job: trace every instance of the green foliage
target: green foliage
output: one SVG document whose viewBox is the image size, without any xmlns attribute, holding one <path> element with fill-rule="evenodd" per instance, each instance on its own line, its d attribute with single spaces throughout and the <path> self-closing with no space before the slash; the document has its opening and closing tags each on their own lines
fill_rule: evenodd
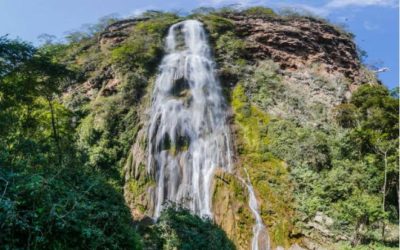
<svg viewBox="0 0 400 250">
<path fill-rule="evenodd" d="M 32 56 L 35 52 L 35 48 L 31 45 L 25 42 L 17 40 L 12 40 L 7 38 L 7 36 L 0 36 L 0 58 L 2 59 L 0 62 L 0 76 L 4 77 L 3 76 L 21 65 L 21 63 L 32 58 Z"/>
<path fill-rule="evenodd" d="M 0 186 L 4 193 L 0 202 L 0 223 L 2 230 L 0 237 L 0 243 L 4 249 L 24 249 L 28 248 L 37 249 L 141 249 L 140 240 L 130 224 L 130 215 L 128 209 L 124 206 L 122 196 L 101 178 L 95 176 L 88 172 L 84 172 L 79 168 L 63 168 L 48 165 L 40 170 L 24 166 L 17 169 L 3 168 L 0 172 L 1 179 Z"/>
<path fill-rule="evenodd" d="M 272 105 L 278 102 L 285 97 L 285 87 L 282 81 L 282 76 L 278 74 L 279 66 L 271 61 L 263 61 L 255 70 L 249 81 L 246 81 L 246 89 L 251 95 L 253 103 L 254 102 L 260 107 L 264 110 L 266 110 Z"/>
<path fill-rule="evenodd" d="M 390 94 L 386 87 L 379 85 L 363 85 L 352 95 L 351 103 L 357 107 L 359 112 L 361 115 L 360 119 L 363 121 L 361 127 L 362 125 L 363 130 L 371 129 L 374 130 L 378 130 L 386 133 L 392 138 L 397 138 L 399 129 L 398 106 L 398 100 L 390 96 Z"/>
<path fill-rule="evenodd" d="M 281 120 L 276 120 L 267 127 L 270 134 L 271 142 L 268 149 L 275 155 L 283 159 L 292 166 L 305 166 L 318 171 L 324 168 L 329 168 L 331 164 L 330 161 L 330 150 L 328 144 L 328 136 L 324 133 L 308 128 L 300 127 L 289 121 Z"/>
<path fill-rule="evenodd" d="M 143 87 L 147 84 L 147 80 L 141 71 L 136 71 L 138 72 L 125 74 L 123 81 L 118 87 L 118 92 L 110 96 L 100 96 L 95 100 L 91 102 L 88 108 L 90 113 L 80 121 L 78 128 L 78 145 L 81 150 L 86 153 L 87 161 L 87 165 L 104 171 L 114 178 L 120 180 L 119 174 L 125 161 L 127 154 L 139 128 L 138 123 L 138 115 L 135 106 L 138 102 L 143 94 Z"/>
<path fill-rule="evenodd" d="M 160 45 L 161 41 L 154 40 L 154 37 L 140 36 L 130 39 L 121 46 L 116 48 L 112 52 L 112 62 L 116 64 L 120 67 L 129 67 L 125 70 L 133 69 L 130 67 L 136 67 L 144 65 L 146 67 L 150 67 L 155 62 L 153 61 L 158 59 L 162 51 Z"/>
<path fill-rule="evenodd" d="M 73 113 L 60 103 L 58 97 L 62 89 L 63 81 L 70 76 L 70 72 L 54 58 L 53 50 L 47 49 L 36 50 L 26 43 L 4 38 L 0 41 L 0 60 L 5 66 L 0 77 L 0 162 L 0 245 L 5 249 L 97 249 L 101 248 L 112 249 L 141 249 L 141 243 L 130 223 L 130 214 L 123 202 L 122 195 L 106 182 L 102 175 L 84 167 L 84 152 L 77 151 L 75 140 L 76 136 L 72 123 Z"/>
<path fill-rule="evenodd" d="M 343 242 L 334 245 L 335 249 L 344 250 L 368 250 L 372 249 L 377 250 L 397 250 L 398 248 L 399 247 L 395 247 L 385 246 L 386 245 L 378 242 L 374 242 L 369 244 L 355 246 L 355 247 L 350 245 L 349 243 L 343 243 Z"/>
<path fill-rule="evenodd" d="M 170 205 L 162 212 L 160 218 L 159 218 L 154 230 L 156 230 L 159 237 L 159 245 L 157 249 L 163 249 L 167 250 L 172 249 L 192 250 L 201 249 L 210 249 L 220 250 L 236 249 L 232 242 L 228 239 L 224 231 L 221 229 L 209 219 L 205 218 L 201 218 L 195 215 L 192 215 L 189 210 L 173 205 Z"/>
<path fill-rule="evenodd" d="M 306 115 L 307 122 L 315 118 L 313 113 L 320 112 L 328 114 L 323 106 L 308 106 L 301 98 L 306 98 L 300 90 L 283 82 L 278 66 L 271 62 L 265 61 L 260 63 L 250 75 L 239 76 L 243 83 L 234 88 L 232 98 L 232 105 L 238 126 L 236 139 L 239 158 L 249 170 L 250 175 L 260 199 L 266 199 L 266 203 L 272 203 L 271 211 L 280 211 L 286 208 L 277 206 L 271 193 L 279 193 L 279 186 L 273 185 L 276 177 L 279 183 L 285 183 L 284 179 L 277 177 L 286 170 L 281 170 L 263 175 L 266 171 L 263 166 L 269 162 L 269 168 L 279 170 L 279 164 L 272 164 L 276 158 L 284 160 L 289 166 L 290 181 L 293 185 L 294 204 L 296 211 L 294 218 L 301 227 L 318 212 L 322 212 L 332 217 L 335 223 L 331 230 L 338 234 L 345 234 L 350 238 L 354 246 L 362 243 L 383 241 L 381 233 L 377 233 L 383 223 L 391 225 L 398 225 L 398 205 L 395 188 L 398 184 L 398 151 L 394 148 L 398 143 L 398 102 L 385 87 L 378 85 L 363 85 L 353 95 L 351 102 L 342 104 L 334 108 L 333 114 L 338 126 L 327 122 L 328 116 L 322 119 L 316 120 L 320 126 L 316 126 L 315 123 L 305 123 L 303 118 L 299 119 L 298 115 Z M 279 105 L 287 105 L 288 108 L 296 110 L 293 120 L 278 118 L 270 116 L 265 122 L 257 121 L 254 104 L 261 113 Z M 312 85 L 330 92 L 338 87 L 328 79 L 323 79 L 317 75 Z M 275 225 L 269 228 L 275 238 L 283 238 L 279 228 L 286 228 L 284 226 Z M 266 124 L 265 129 L 259 130 L 254 124 Z M 269 179 L 268 185 L 260 184 L 259 180 Z M 262 217 L 269 221 L 274 221 L 273 217 Z M 251 145 L 265 145 L 262 147 L 255 147 L 251 150 Z M 263 152 L 261 156 L 255 152 Z M 387 179 L 384 187 L 385 175 Z M 289 212 L 281 217 L 288 216 Z M 384 195 L 381 190 L 386 190 Z M 385 244 L 389 244 L 387 239 Z"/>
<path fill-rule="evenodd" d="M 116 64 L 124 73 L 133 70 L 140 68 L 149 72 L 153 72 L 157 66 L 163 51 L 163 39 L 166 32 L 170 25 L 179 20 L 179 19 L 176 15 L 167 13 L 156 13 L 158 14 L 148 20 L 140 22 L 135 25 L 130 37 L 119 46 L 113 49 L 111 53 L 111 57 L 112 63 Z"/>
<path fill-rule="evenodd" d="M 353 104 L 349 103 L 345 103 L 339 105 L 335 107 L 334 111 L 335 115 L 335 118 L 338 124 L 342 127 L 347 128 L 351 128 L 356 126 L 356 122 L 359 115 L 357 112 L 357 108 Z"/>
<path fill-rule="evenodd" d="M 376 85 L 363 85 L 354 93 L 350 103 L 337 106 L 334 111 L 336 121 L 341 127 L 328 126 L 324 129 L 301 126 L 291 121 L 272 119 L 269 124 L 268 131 L 270 140 L 268 149 L 275 155 L 284 160 L 292 167 L 290 173 L 294 183 L 298 212 L 309 217 L 313 217 L 317 211 L 323 212 L 333 217 L 335 222 L 334 227 L 338 232 L 348 234 L 354 245 L 373 240 L 382 240 L 382 236 L 371 238 L 377 223 L 398 223 L 397 208 L 397 200 L 394 195 L 398 180 L 398 160 L 398 152 L 395 148 L 398 136 L 398 118 L 397 114 L 398 104 L 384 87 Z"/>
<path fill-rule="evenodd" d="M 213 39 L 218 36 L 223 34 L 226 32 L 235 30 L 234 29 L 234 23 L 229 19 L 217 15 L 211 14 L 209 14 L 204 16 L 200 16 L 201 22 L 202 20 L 205 24 L 210 34 Z"/>
<path fill-rule="evenodd" d="M 396 99 L 399 99 L 400 90 L 400 86 L 399 88 L 398 86 L 390 90 L 390 96 Z"/>
<path fill-rule="evenodd" d="M 239 75 L 243 70 L 243 68 L 247 63 L 245 59 L 243 59 L 245 52 L 245 44 L 240 38 L 236 37 L 234 33 L 229 31 L 218 37 L 215 43 L 215 49 L 218 56 L 217 61 L 223 77 L 227 77 L 227 75 Z"/>
<path fill-rule="evenodd" d="M 235 4 L 235 3 L 233 4 L 228 4 L 221 7 L 217 10 L 217 13 L 222 16 L 225 16 L 234 14 L 239 13 L 241 9 L 241 5 L 239 4 Z"/>
<path fill-rule="evenodd" d="M 156 67 L 163 53 L 163 40 L 168 26 L 182 19 L 175 14 L 150 11 L 141 16 L 150 18 L 136 24 L 126 40 L 114 47 L 100 49 L 98 38 L 102 30 L 116 18 L 108 18 L 67 36 L 68 44 L 58 44 L 45 37 L 45 45 L 36 49 L 30 44 L 0 36 L 0 244 L 4 249 L 141 249 L 141 243 L 131 224 L 131 217 L 121 194 L 122 185 L 121 170 L 140 125 L 138 104 L 154 77 Z M 231 100 L 234 116 L 238 155 L 238 165 L 247 169 L 259 200 L 261 214 L 274 243 L 288 247 L 294 232 L 292 218 L 302 227 L 320 211 L 333 218 L 335 223 L 330 229 L 337 234 L 343 234 L 350 238 L 353 244 L 339 244 L 337 249 L 364 249 L 355 245 L 364 244 L 377 249 L 387 249 L 383 244 L 397 245 L 381 234 L 398 225 L 398 93 L 390 92 L 382 85 L 362 85 L 353 94 L 351 101 L 337 106 L 333 112 L 337 124 L 330 123 L 323 103 L 308 104 L 303 100 L 310 96 L 294 85 L 285 84 L 278 66 L 271 61 L 257 62 L 256 66 L 248 66 L 245 42 L 240 37 L 230 16 L 240 10 L 232 6 L 218 10 L 206 8 L 195 11 L 193 16 L 204 22 L 214 48 L 222 83 L 241 82 L 232 90 Z M 186 209 L 169 207 L 162 214 L 157 225 L 145 226 L 144 243 L 157 249 L 235 249 L 224 233 L 213 222 L 191 215 Z M 243 209 L 247 196 L 239 182 L 232 176 L 228 186 L 223 180 L 216 189 L 220 195 L 233 194 L 238 203 L 243 205 L 237 213 L 241 216 L 236 225 L 242 236 L 251 234 L 252 218 L 248 210 Z M 138 180 L 129 180 L 127 187 L 135 201 L 152 182 L 142 177 Z M 100 72 L 110 68 L 120 81 L 110 95 L 107 91 Z M 315 74 L 311 85 L 334 93 L 343 82 L 334 83 Z M 279 104 L 289 108 L 295 115 L 292 120 L 273 117 L 265 112 Z M 268 18 L 276 16 L 270 8 L 254 7 L 241 11 L 246 15 Z M 90 98 L 76 83 L 87 81 L 96 85 Z M 177 145 L 167 145 L 172 152 L 187 147 L 187 141 L 183 138 Z M 317 126 L 303 120 L 317 121 Z M 286 18 L 299 18 L 296 14 Z"/>
<path fill-rule="evenodd" d="M 268 128 L 270 117 L 257 107 L 252 104 L 246 94 L 243 85 L 239 84 L 234 89 L 232 94 L 231 103 L 235 117 L 235 124 L 238 126 L 236 139 L 239 156 L 239 163 L 242 169 L 246 169 L 260 201 L 259 203 L 262 216 L 265 222 L 269 222 L 268 229 L 273 242 L 278 245 L 285 246 L 290 246 L 289 235 L 293 227 L 292 223 L 289 218 L 293 212 L 291 207 L 292 203 L 292 196 L 287 194 L 291 188 L 288 177 L 289 177 L 287 169 L 284 163 L 278 160 L 268 149 L 271 134 Z M 241 175 L 246 176 L 243 170 Z"/>
<path fill-rule="evenodd" d="M 272 17 L 276 16 L 276 13 L 270 8 L 268 8 L 260 6 L 255 6 L 257 7 L 251 7 L 243 11 L 244 14 L 249 15 L 260 17 Z"/>
<path fill-rule="evenodd" d="M 353 223 L 361 223 L 362 220 L 365 220 L 364 223 L 372 223 L 382 219 L 383 215 L 381 209 L 380 198 L 376 196 L 373 196 L 363 193 L 359 190 L 346 200 L 339 202 L 335 205 L 335 213 L 337 213 L 336 217 L 344 224 Z"/>
<path fill-rule="evenodd" d="M 214 44 L 215 54 L 215 59 L 219 68 L 220 76 L 222 83 L 236 82 L 243 72 L 247 64 L 245 57 L 246 53 L 246 49 L 245 42 L 237 36 L 233 22 L 226 18 L 212 14 L 201 16 L 200 20 L 204 22 L 206 28 L 209 32 L 211 42 Z"/>
<path fill-rule="evenodd" d="M 245 46 L 244 42 L 241 39 L 237 38 L 233 32 L 226 32 L 226 33 L 220 36 L 219 37 L 216 43 L 216 47 L 214 48 L 219 52 L 216 52 L 222 56 L 218 58 L 221 62 L 227 60 L 232 60 L 239 64 L 244 63 L 246 62 L 240 61 L 244 54 Z"/>
</svg>

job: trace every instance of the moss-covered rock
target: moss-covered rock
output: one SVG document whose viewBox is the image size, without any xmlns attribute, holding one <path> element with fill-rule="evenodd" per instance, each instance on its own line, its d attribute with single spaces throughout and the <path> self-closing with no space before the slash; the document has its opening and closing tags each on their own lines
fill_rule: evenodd
<svg viewBox="0 0 400 250">
<path fill-rule="evenodd" d="M 292 242 L 291 235 L 293 229 L 292 217 L 294 213 L 291 192 L 292 187 L 289 181 L 289 176 L 286 164 L 270 153 L 267 148 L 269 141 L 267 128 L 269 120 L 269 116 L 251 103 L 245 93 L 243 85 L 239 84 L 234 89 L 232 95 L 232 105 L 235 118 L 235 123 L 236 131 L 235 138 L 238 149 L 238 155 L 237 168 L 238 174 L 244 176 L 244 169 L 246 169 L 254 188 L 260 208 L 262 218 L 268 229 L 272 245 L 289 247 Z"/>
</svg>

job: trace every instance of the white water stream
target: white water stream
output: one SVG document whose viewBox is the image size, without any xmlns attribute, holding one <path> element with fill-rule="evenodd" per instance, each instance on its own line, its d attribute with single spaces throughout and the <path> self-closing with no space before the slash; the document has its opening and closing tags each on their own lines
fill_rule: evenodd
<svg viewBox="0 0 400 250">
<path fill-rule="evenodd" d="M 270 248 L 270 244 L 269 240 L 268 233 L 260 215 L 257 201 L 252 184 L 251 183 L 250 178 L 246 169 L 244 169 L 247 176 L 247 181 L 246 181 L 242 179 L 242 181 L 246 186 L 248 190 L 249 196 L 249 204 L 250 210 L 251 210 L 256 221 L 255 225 L 253 227 L 252 250 L 269 250 Z"/>
<path fill-rule="evenodd" d="M 154 176 L 156 181 L 156 187 L 154 201 L 154 218 L 158 218 L 165 202 L 171 201 L 184 206 L 200 216 L 212 217 L 211 206 L 211 186 L 214 172 L 217 167 L 231 171 L 230 131 L 226 123 L 226 106 L 222 96 L 220 85 L 214 73 L 214 65 L 203 26 L 200 22 L 193 20 L 187 20 L 171 26 L 166 39 L 166 46 L 167 54 L 163 59 L 153 94 L 150 123 L 148 137 L 148 172 Z M 270 250 L 268 234 L 260 216 L 257 201 L 247 172 L 247 181 L 242 180 L 249 192 L 249 206 L 256 221 L 253 229 L 252 250 Z"/>
<path fill-rule="evenodd" d="M 201 216 L 212 217 L 210 192 L 215 168 L 221 168 L 227 170 L 231 169 L 230 132 L 226 122 L 226 106 L 221 91 L 220 85 L 214 73 L 214 66 L 203 25 L 195 20 L 187 20 L 171 26 L 166 39 L 166 55 L 163 59 L 153 94 L 151 117 L 148 136 L 148 172 L 154 176 L 156 181 L 156 187 L 154 201 L 154 217 L 158 218 L 163 205 L 167 200 L 180 204 Z"/>
</svg>

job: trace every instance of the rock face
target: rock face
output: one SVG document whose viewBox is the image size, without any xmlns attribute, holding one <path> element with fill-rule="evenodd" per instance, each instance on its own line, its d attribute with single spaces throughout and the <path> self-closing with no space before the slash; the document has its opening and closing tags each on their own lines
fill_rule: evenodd
<svg viewBox="0 0 400 250">
<path fill-rule="evenodd" d="M 237 82 L 222 85 L 232 87 L 242 81 L 250 103 L 264 112 L 275 117 L 295 120 L 302 125 L 309 123 L 315 127 L 329 122 L 330 111 L 337 105 L 347 100 L 358 86 L 367 82 L 376 82 L 374 75 L 363 69 L 357 54 L 356 47 L 350 35 L 322 21 L 304 17 L 260 17 L 248 15 L 237 14 L 224 16 L 235 25 L 235 34 L 244 41 L 246 52 L 243 56 L 246 70 L 237 74 Z M 127 158 L 124 162 L 124 195 L 134 220 L 144 220 L 153 214 L 152 200 L 155 184 L 146 172 L 147 156 L 147 133 L 149 116 L 148 111 L 156 71 L 151 71 L 143 95 L 135 106 L 131 105 L 126 108 L 139 116 L 136 121 L 137 130 L 133 134 L 131 150 L 126 152 Z M 242 164 L 254 169 L 250 176 L 258 182 L 256 186 L 261 203 L 261 210 L 264 222 L 270 229 L 277 228 L 272 236 L 279 244 L 291 249 L 318 249 L 314 242 L 306 240 L 302 241 L 294 239 L 304 237 L 300 232 L 297 237 L 291 223 L 292 209 L 281 204 L 281 193 L 275 193 L 269 182 L 274 186 L 288 175 L 281 162 L 273 164 L 262 158 L 266 155 L 260 153 L 261 158 L 249 163 L 247 158 L 242 158 Z M 235 159 L 235 171 L 228 173 L 216 172 L 213 184 L 213 211 L 215 222 L 224 229 L 239 249 L 249 249 L 254 219 L 247 205 L 248 195 L 245 188 L 238 178 L 241 168 L 240 159 Z M 121 91 L 118 87 L 127 75 L 119 75 L 112 64 L 102 67 L 98 67 L 91 77 L 81 84 L 77 84 L 70 94 L 81 93 L 86 101 L 92 101 L 99 97 L 112 98 Z M 110 51 L 135 34 L 135 24 L 148 20 L 148 18 L 123 20 L 113 23 L 102 32 L 96 45 L 102 55 L 106 58 L 110 56 Z M 331 238 L 331 233 L 328 228 L 332 223 L 330 218 L 322 214 L 318 214 L 309 224 L 309 229 Z M 271 218 L 278 218 L 281 222 L 285 216 L 288 223 L 273 224 Z M 254 172 L 264 173 L 257 179 Z M 187 96 L 185 92 L 178 92 L 183 97 Z M 253 163 L 260 165 L 256 170 Z M 227 87 L 228 96 L 232 90 Z M 241 158 L 237 151 L 235 158 Z M 286 192 L 292 189 L 280 188 Z M 106 105 L 99 101 L 98 106 Z M 231 124 L 237 118 L 232 117 Z M 261 188 L 266 189 L 260 193 Z"/>
<path fill-rule="evenodd" d="M 377 83 L 374 75 L 363 67 L 358 56 L 356 46 L 353 41 L 352 35 L 322 20 L 306 17 L 259 16 L 240 14 L 228 14 L 224 16 L 234 24 L 236 34 L 245 44 L 245 52 L 243 57 L 249 61 L 251 66 L 247 71 L 248 76 L 243 79 L 242 74 L 236 78 L 244 81 L 250 98 L 264 110 L 277 117 L 295 120 L 301 124 L 308 124 L 316 127 L 332 119 L 332 111 L 334 107 L 349 100 L 351 93 L 364 83 Z M 237 83 L 229 83 L 234 86 Z"/>
<path fill-rule="evenodd" d="M 313 67 L 300 66 L 298 70 L 293 71 L 289 70 L 285 70 L 282 75 L 281 82 L 282 90 L 281 95 L 277 93 L 272 98 L 276 100 L 268 108 L 269 113 L 275 116 L 287 119 L 293 119 L 302 124 L 310 124 L 313 126 L 318 126 L 325 123 L 333 118 L 332 111 L 334 107 L 347 101 L 351 95 L 351 82 L 339 72 L 328 73 L 325 69 L 317 65 Z"/>
<path fill-rule="evenodd" d="M 234 21 L 238 31 L 247 41 L 247 45 L 251 58 L 256 59 L 263 59 L 270 58 L 281 65 L 281 69 L 297 69 L 303 65 L 309 65 L 313 63 L 322 63 L 328 72 L 340 72 L 345 76 L 352 79 L 359 78 L 360 62 L 358 58 L 356 47 L 352 40 L 351 35 L 331 25 L 321 21 L 310 18 L 302 17 L 286 19 L 281 17 L 261 18 L 237 15 L 228 17 Z"/>
<path fill-rule="evenodd" d="M 245 74 L 237 77 L 250 84 L 260 71 L 259 82 L 254 82 L 254 94 L 267 93 L 271 95 L 271 100 L 268 104 L 259 103 L 261 108 L 272 115 L 286 119 L 295 119 L 302 124 L 311 122 L 317 124 L 326 123 L 333 107 L 345 101 L 351 94 L 352 89 L 364 82 L 362 70 L 351 36 L 321 21 L 312 20 L 308 18 L 294 18 L 290 19 L 274 18 L 270 19 L 237 15 L 225 17 L 235 24 L 237 34 L 245 41 L 246 49 L 245 58 L 253 64 L 247 79 Z M 247 195 L 245 187 L 239 182 L 237 176 L 242 166 L 237 161 L 234 166 L 238 171 L 232 174 L 216 173 L 213 185 L 213 211 L 215 222 L 224 229 L 234 242 L 238 249 L 247 249 L 251 246 L 252 228 L 254 220 L 247 205 Z M 154 191 L 154 181 L 149 179 L 145 170 L 146 160 L 146 132 L 148 117 L 144 115 L 140 119 L 143 126 L 137 136 L 125 168 L 125 198 L 131 209 L 134 218 L 139 220 L 151 215 L 154 209 L 151 205 L 151 198 Z M 291 212 L 285 207 L 276 205 L 272 190 L 267 189 L 270 197 L 261 197 L 264 222 L 270 230 L 275 241 L 279 241 L 288 249 L 294 242 L 286 239 L 287 235 L 286 230 L 292 234 L 290 220 Z M 132 20 L 110 26 L 100 39 L 101 46 L 115 46 L 126 38 L 136 21 Z M 275 218 L 277 214 L 281 215 L 285 211 L 288 223 L 280 225 L 272 222 L 271 218 Z M 267 84 L 270 79 L 276 79 L 277 94 L 271 92 L 272 87 Z M 326 230 L 317 222 L 312 223 L 313 230 Z M 141 113 L 144 114 L 148 104 L 142 102 Z M 263 177 L 258 186 L 267 186 Z M 297 244 L 293 244 L 291 249 L 302 249 Z M 147 94 L 150 101 L 151 88 L 147 88 Z M 252 102 L 257 102 L 256 98 L 252 98 Z M 277 212 L 278 206 L 283 211 Z M 270 75 L 262 75 L 269 71 Z M 264 95 L 259 99 L 267 99 Z M 273 242 L 275 248 L 278 243 Z"/>
<path fill-rule="evenodd" d="M 99 43 L 102 49 L 107 48 L 111 46 L 114 46 L 122 42 L 128 37 L 134 26 L 135 25 L 139 22 L 148 20 L 150 18 L 134 18 L 132 19 L 126 19 L 115 22 L 108 26 L 100 35 Z"/>
<path fill-rule="evenodd" d="M 147 217 L 150 218 L 153 212 L 152 200 L 154 189 L 153 184 L 148 178 L 145 168 L 147 158 L 147 154 L 144 143 L 145 143 L 147 133 L 145 127 L 138 132 L 138 133 L 134 144 L 131 149 L 128 160 L 124 168 L 125 176 L 124 196 L 127 203 L 130 208 L 133 217 L 138 220 L 142 220 Z"/>
<path fill-rule="evenodd" d="M 253 218 L 250 209 L 247 205 L 245 198 L 247 196 L 246 187 L 237 178 L 234 174 L 225 173 L 221 171 L 216 173 L 215 176 L 213 186 L 213 210 L 215 223 L 219 225 L 228 234 L 239 250 L 249 249 L 251 245 Z M 232 190 L 236 190 L 233 193 Z"/>
</svg>

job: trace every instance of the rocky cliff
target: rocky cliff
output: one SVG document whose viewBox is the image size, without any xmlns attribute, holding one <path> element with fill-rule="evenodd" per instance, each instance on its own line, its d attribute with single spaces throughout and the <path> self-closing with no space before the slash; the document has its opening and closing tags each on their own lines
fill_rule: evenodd
<svg viewBox="0 0 400 250">
<path fill-rule="evenodd" d="M 292 249 L 308 248 L 314 249 L 333 242 L 337 239 L 348 240 L 348 236 L 336 234 L 329 229 L 332 219 L 320 213 L 298 209 L 306 193 L 305 186 L 295 170 L 307 166 L 317 169 L 330 168 L 332 164 L 329 158 L 330 150 L 327 137 L 333 129 L 334 111 L 337 106 L 348 102 L 353 92 L 364 83 L 377 84 L 375 76 L 363 67 L 357 55 L 357 50 L 350 34 L 322 20 L 309 17 L 293 16 L 278 16 L 274 14 L 226 13 L 197 14 L 191 17 L 201 20 L 207 29 L 217 64 L 217 72 L 221 79 L 227 101 L 230 105 L 230 123 L 234 135 L 235 169 L 232 174 L 217 172 L 213 186 L 213 209 L 215 222 L 225 230 L 238 249 L 249 249 L 253 220 L 247 204 L 248 197 L 245 186 L 239 181 L 239 177 L 244 176 L 244 167 L 248 170 L 261 210 L 261 215 L 268 229 L 274 249 L 279 246 Z M 71 86 L 64 96 L 65 102 L 86 114 L 81 123 L 82 144 L 106 145 L 111 140 L 117 140 L 120 146 L 98 154 L 112 154 L 115 160 L 103 164 L 116 166 L 117 171 L 122 171 L 124 195 L 135 221 L 146 221 L 146 217 L 151 216 L 153 209 L 151 199 L 155 181 L 146 174 L 148 110 L 150 104 L 152 89 L 160 58 L 163 53 L 163 38 L 168 27 L 183 18 L 169 14 L 158 14 L 143 18 L 123 20 L 113 23 L 93 41 L 76 53 L 74 61 L 80 66 L 87 68 L 83 82 Z M 290 144 L 291 140 L 275 131 L 290 131 L 296 131 L 296 142 L 312 140 L 309 146 L 301 146 L 300 153 L 290 148 L 278 149 L 278 142 Z M 96 141 L 86 135 L 97 130 L 101 138 Z M 85 53 L 91 53 L 92 58 L 78 59 Z M 115 130 L 109 129 L 114 122 L 121 122 Z M 321 216 L 329 222 L 319 222 Z M 93 162 L 102 160 L 93 156 Z M 309 175 L 319 175 L 310 170 Z M 312 136 L 306 136 L 309 130 Z"/>
</svg>

